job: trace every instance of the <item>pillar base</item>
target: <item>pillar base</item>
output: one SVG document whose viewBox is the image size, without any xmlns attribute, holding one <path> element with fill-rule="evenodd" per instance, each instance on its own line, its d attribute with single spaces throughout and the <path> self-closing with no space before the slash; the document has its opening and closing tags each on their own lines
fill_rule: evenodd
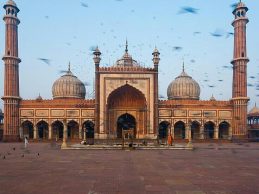
<svg viewBox="0 0 259 194">
<path fill-rule="evenodd" d="M 61 148 L 67 148 L 67 143 L 65 142 L 63 142 L 61 146 Z"/>
<path fill-rule="evenodd" d="M 3 137 L 3 141 L 6 142 L 20 142 L 21 140 L 19 136 L 20 135 L 4 135 Z"/>
</svg>

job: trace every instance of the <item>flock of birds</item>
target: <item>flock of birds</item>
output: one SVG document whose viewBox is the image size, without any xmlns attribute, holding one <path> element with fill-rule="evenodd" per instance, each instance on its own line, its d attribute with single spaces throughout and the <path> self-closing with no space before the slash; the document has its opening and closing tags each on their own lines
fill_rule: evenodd
<svg viewBox="0 0 259 194">
<path fill-rule="evenodd" d="M 27 154 L 28 155 L 30 154 L 30 158 L 32 156 L 38 157 L 36 158 L 40 157 L 40 153 L 39 152 L 35 153 L 30 153 L 31 152 L 27 149 L 26 148 L 23 152 L 19 152 L 16 148 L 17 147 L 13 147 L 13 148 L 10 149 L 12 150 L 5 152 L 7 153 L 0 153 L 0 157 L 4 160 L 5 160 L 12 156 L 17 157 L 25 158 Z M 23 147 L 22 149 L 24 149 Z"/>
<path fill-rule="evenodd" d="M 222 85 L 223 79 L 219 77 L 216 82 L 212 83 L 209 78 L 210 76 L 205 72 L 201 81 L 201 86 L 204 87 L 213 89 L 218 85 Z M 101 51 L 106 54 L 110 54 L 109 59 L 101 65 L 105 66 L 109 66 L 113 65 L 114 61 L 111 62 L 110 60 L 118 56 L 117 52 L 121 52 L 124 45 L 120 44 L 116 50 L 112 51 L 108 49 Z M 251 88 L 253 87 L 256 91 L 256 96 L 259 97 L 259 74 L 255 75 L 249 75 L 247 87 Z M 209 32 L 208 35 L 217 38 L 221 38 L 225 37 L 226 38 L 233 37 L 234 33 L 217 28 L 214 32 Z M 179 45 L 168 45 L 168 43 L 164 41 L 164 46 L 167 46 L 175 55 L 180 56 L 185 56 L 189 57 L 189 54 L 184 54 L 184 50 L 183 46 Z M 179 9 L 180 10 L 176 13 L 180 15 L 183 14 L 190 14 L 194 15 L 199 14 L 200 10 L 197 8 L 188 6 L 184 6 Z M 140 58 L 144 56 L 137 51 L 145 46 L 153 50 L 153 45 L 149 44 L 142 43 L 138 43 L 137 45 L 131 47 L 135 50 L 134 56 L 138 56 Z M 97 45 L 94 45 L 89 47 L 88 51 L 83 51 L 81 50 L 78 52 L 84 55 L 88 54 L 90 56 L 95 49 Z M 38 60 L 47 65 L 52 65 L 52 59 L 46 58 L 38 58 Z M 217 69 L 219 76 L 222 70 L 232 70 L 232 65 L 222 65 L 221 69 Z M 112 38 L 117 39 L 117 35 L 114 35 L 116 30 L 112 29 L 108 30 L 106 29 L 101 33 L 106 34 L 108 33 L 113 34 Z M 92 7 L 85 2 L 81 1 L 79 5 L 83 8 L 88 9 Z M 88 80 L 83 82 L 87 86 L 94 88 L 93 84 L 94 82 Z M 205 33 L 198 31 L 194 31 L 192 36 L 198 36 Z M 197 59 L 191 57 L 188 62 L 188 63 L 192 64 L 196 63 Z M 67 73 L 67 70 L 62 69 L 58 72 L 62 74 Z M 149 64 L 149 62 L 145 61 L 140 61 L 141 65 Z M 236 3 L 229 6 L 233 9 L 238 5 Z M 160 72 L 162 76 L 166 74 L 166 71 Z M 68 46 L 71 46 L 71 42 L 64 43 Z M 101 28 L 105 25 L 102 21 L 100 24 Z M 125 0 L 113 0 L 118 2 L 122 2 Z M 166 98 L 162 95 L 159 95 L 161 99 Z M 103 43 L 101 46 L 105 47 L 107 43 Z M 152 20 L 156 20 L 156 16 L 153 16 Z M 89 70 L 94 71 L 93 67 L 90 67 Z M 133 13 L 136 11 L 132 8 L 131 12 Z M 73 66 L 73 70 L 79 67 Z M 45 16 L 46 19 L 49 19 L 49 16 Z M 156 39 L 159 39 L 159 35 L 157 35 Z M 72 37 L 75 39 L 78 37 L 74 36 Z M 217 95 L 223 95 L 221 92 Z M 180 35 L 177 39 L 181 39 Z M 82 71 L 83 67 L 82 68 L 78 71 Z M 203 54 L 206 55 L 206 52 Z M 170 29 L 173 30 L 173 28 Z M 239 72 L 242 73 L 244 72 Z"/>
</svg>

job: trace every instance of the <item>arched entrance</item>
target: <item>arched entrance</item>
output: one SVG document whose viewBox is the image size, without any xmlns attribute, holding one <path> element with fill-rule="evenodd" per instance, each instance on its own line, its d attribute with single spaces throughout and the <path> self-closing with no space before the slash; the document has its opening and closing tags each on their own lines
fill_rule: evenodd
<svg viewBox="0 0 259 194">
<path fill-rule="evenodd" d="M 213 122 L 209 121 L 210 122 L 206 122 L 204 125 L 204 138 L 207 139 L 213 139 L 214 137 L 215 124 Z"/>
<path fill-rule="evenodd" d="M 38 138 L 41 139 L 48 139 L 48 135 L 49 131 L 48 127 L 48 123 L 44 121 L 39 121 L 41 122 L 37 123 L 38 134 Z"/>
<path fill-rule="evenodd" d="M 219 126 L 219 139 L 228 139 L 229 135 L 229 130 L 230 126 L 228 122 L 224 121 L 225 122 L 221 122 Z"/>
<path fill-rule="evenodd" d="M 192 139 L 199 139 L 200 137 L 200 123 L 196 121 L 193 121 L 191 125 L 191 135 Z"/>
<path fill-rule="evenodd" d="M 108 118 L 106 124 L 106 133 L 111 137 L 115 137 L 122 138 L 122 128 L 127 129 L 126 128 L 130 127 L 134 128 L 134 138 L 140 138 L 144 137 L 147 132 L 147 126 L 151 126 L 146 121 L 151 119 L 147 118 L 149 117 L 145 97 L 143 93 L 137 89 L 126 83 L 125 85 L 113 91 L 109 96 L 107 100 L 107 108 Z"/>
<path fill-rule="evenodd" d="M 78 139 L 79 137 L 79 124 L 75 121 L 71 120 L 73 121 L 69 121 L 68 124 L 68 138 L 71 139 Z"/>
<path fill-rule="evenodd" d="M 56 140 L 62 139 L 63 137 L 63 130 L 64 126 L 62 122 L 60 121 L 55 121 L 53 124 L 52 122 L 53 136 Z"/>
<path fill-rule="evenodd" d="M 84 132 L 84 128 L 86 133 L 86 138 L 90 139 L 94 138 L 94 123 L 91 121 L 87 121 L 83 123 L 83 134 Z"/>
<path fill-rule="evenodd" d="M 122 115 L 118 118 L 117 123 L 117 138 L 122 138 L 122 131 L 125 130 L 133 130 L 134 133 L 133 138 L 137 137 L 136 136 L 136 122 L 135 118 L 131 115 L 127 113 L 126 113 Z"/>
<path fill-rule="evenodd" d="M 29 121 L 26 121 L 22 123 L 23 135 L 23 137 L 28 137 L 30 139 L 34 138 L 33 137 L 33 123 Z"/>
<path fill-rule="evenodd" d="M 164 121 L 160 123 L 159 126 L 159 138 L 162 139 L 163 139 L 167 138 L 168 134 L 168 129 L 170 125 L 170 123 L 166 121 Z"/>
<path fill-rule="evenodd" d="M 175 123 L 174 128 L 174 135 L 175 139 L 185 139 L 185 123 L 181 121 L 179 121 Z"/>
</svg>

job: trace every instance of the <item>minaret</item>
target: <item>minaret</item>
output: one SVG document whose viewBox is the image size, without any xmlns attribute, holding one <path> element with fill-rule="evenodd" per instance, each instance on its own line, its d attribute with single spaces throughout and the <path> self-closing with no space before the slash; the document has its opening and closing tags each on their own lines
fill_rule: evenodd
<svg viewBox="0 0 259 194">
<path fill-rule="evenodd" d="M 20 22 L 17 17 L 18 9 L 15 2 L 11 0 L 7 0 L 9 1 L 3 6 L 6 11 L 6 14 L 3 19 L 6 24 L 5 26 L 6 30 L 5 35 L 6 33 L 5 42 L 5 53 L 3 59 L 5 65 L 4 76 L 4 95 L 2 98 L 4 102 L 4 109 L 5 119 L 3 137 L 4 141 L 19 141 L 19 104 L 20 100 L 19 87 L 19 64 L 21 61 L 18 55 L 18 26 Z"/>
<path fill-rule="evenodd" d="M 232 101 L 234 106 L 233 115 L 233 122 L 232 133 L 234 138 L 242 138 L 247 137 L 247 104 L 249 100 L 247 96 L 247 64 L 250 60 L 247 58 L 246 39 L 246 26 L 249 21 L 246 15 L 248 9 L 245 4 L 240 1 L 237 5 L 233 12 L 235 18 L 232 24 L 234 28 L 234 58 L 232 62 L 233 68 L 233 74 L 232 97 Z"/>
<path fill-rule="evenodd" d="M 98 46 L 93 53 L 93 58 L 95 65 L 95 134 L 100 133 L 100 106 L 100 78 L 99 67 L 101 59 L 101 53 L 99 49 L 98 50 Z"/>
<path fill-rule="evenodd" d="M 160 60 L 160 54 L 157 48 L 155 46 L 155 49 L 152 54 L 153 55 L 153 59 L 152 60 L 154 64 L 155 75 L 154 76 L 154 115 L 155 117 L 154 122 L 154 126 L 155 130 L 154 133 L 157 134 L 159 133 L 159 129 L 158 131 L 159 126 L 157 125 L 159 125 L 159 121 L 158 116 L 159 118 L 158 107 L 158 99 L 159 93 L 158 95 L 159 90 L 158 85 L 158 67 Z"/>
</svg>

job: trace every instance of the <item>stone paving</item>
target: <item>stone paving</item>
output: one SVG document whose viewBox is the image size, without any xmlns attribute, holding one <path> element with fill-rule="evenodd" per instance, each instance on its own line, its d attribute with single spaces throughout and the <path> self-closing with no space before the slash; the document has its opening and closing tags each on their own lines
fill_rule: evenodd
<svg viewBox="0 0 259 194">
<path fill-rule="evenodd" d="M 196 149 L 192 151 L 188 150 L 136 150 L 132 151 L 118 150 L 62 150 L 57 146 L 46 143 L 30 143 L 28 149 L 24 149 L 22 143 L 0 143 L 0 194 L 7 194 L 11 193 L 18 194 L 64 194 L 68 193 L 83 194 L 126 194 L 159 193 L 186 194 L 250 194 L 259 193 L 259 144 L 194 144 Z"/>
</svg>

